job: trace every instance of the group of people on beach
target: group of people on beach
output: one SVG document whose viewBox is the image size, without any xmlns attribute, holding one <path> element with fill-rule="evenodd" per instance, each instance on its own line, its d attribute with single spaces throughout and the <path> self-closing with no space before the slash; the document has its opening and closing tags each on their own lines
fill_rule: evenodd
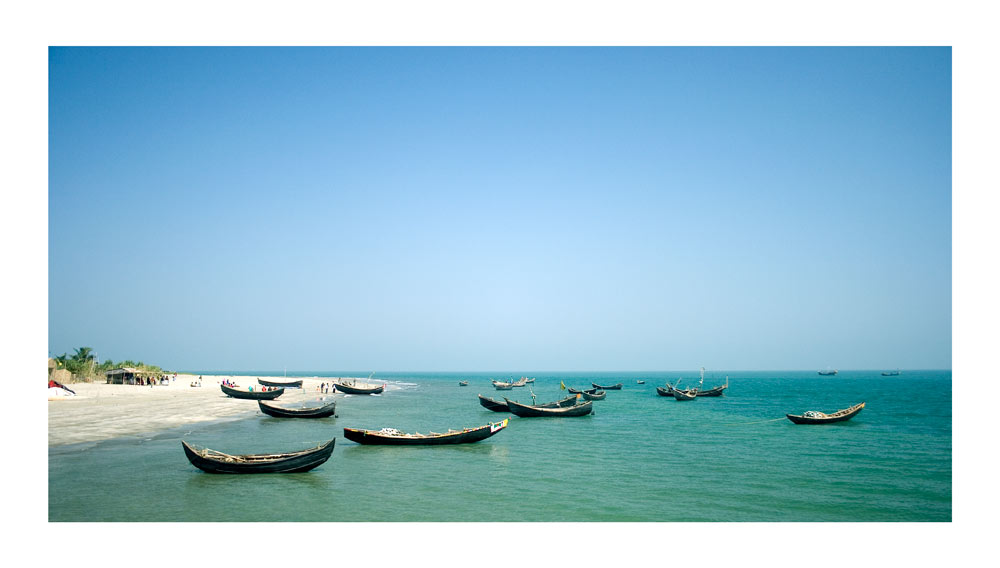
<svg viewBox="0 0 1000 568">
<path fill-rule="evenodd" d="M 332 383 L 323 382 L 317 387 L 320 392 L 326 394 L 334 391 L 334 387 Z"/>
</svg>

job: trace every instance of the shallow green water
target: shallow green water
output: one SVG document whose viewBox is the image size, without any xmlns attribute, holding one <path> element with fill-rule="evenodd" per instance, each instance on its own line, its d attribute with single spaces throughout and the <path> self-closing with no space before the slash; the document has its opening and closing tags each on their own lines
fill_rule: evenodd
<svg viewBox="0 0 1000 568">
<path fill-rule="evenodd" d="M 338 418 L 314 420 L 275 419 L 258 413 L 255 402 L 232 400 L 249 410 L 236 420 L 182 427 L 149 436 L 49 448 L 49 520 L 60 521 L 950 521 L 952 513 L 951 371 L 905 371 L 899 377 L 881 377 L 879 372 L 843 371 L 833 378 L 810 372 L 728 372 L 731 386 L 724 397 L 679 402 L 656 395 L 655 387 L 683 375 L 688 386 L 696 382 L 696 372 L 536 374 L 533 390 L 541 402 L 563 397 L 559 382 L 579 388 L 622 381 L 624 388 L 595 403 L 596 415 L 577 418 L 512 418 L 508 429 L 478 444 L 434 447 L 364 447 L 343 439 L 342 427 L 383 428 L 425 432 L 481 425 L 511 415 L 489 412 L 478 404 L 476 393 L 531 402 L 527 388 L 495 392 L 487 374 L 379 374 L 391 389 L 382 396 L 351 396 L 338 400 Z M 197 470 L 184 458 L 180 439 L 234 454 L 301 449 L 336 436 L 338 445 L 330 461 L 309 473 L 281 475 L 210 475 Z M 808 410 L 833 411 L 866 400 L 866 409 L 849 422 L 823 426 L 797 426 L 781 417 Z M 723 374 L 706 377 L 706 388 L 724 381 Z M 458 387 L 459 379 L 469 379 L 470 387 Z"/>
</svg>

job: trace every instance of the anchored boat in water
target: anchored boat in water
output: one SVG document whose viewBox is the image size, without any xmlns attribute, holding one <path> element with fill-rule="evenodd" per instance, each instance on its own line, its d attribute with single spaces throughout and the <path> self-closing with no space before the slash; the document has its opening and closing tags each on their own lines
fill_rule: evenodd
<svg viewBox="0 0 1000 568">
<path fill-rule="evenodd" d="M 787 418 L 796 424 L 823 424 L 840 422 L 849 420 L 859 413 L 865 406 L 865 401 L 856 405 L 828 414 L 816 411 L 808 411 L 800 415 L 785 414 Z"/>
<path fill-rule="evenodd" d="M 329 459 L 334 449 L 335 439 L 331 440 L 314 448 L 289 453 L 267 454 L 232 455 L 206 448 L 201 448 L 181 441 L 186 456 L 194 466 L 208 473 L 227 473 L 231 474 L 248 473 L 291 473 L 308 471 L 322 464 Z"/>
<path fill-rule="evenodd" d="M 273 417 L 286 418 L 321 418 L 328 417 L 335 414 L 336 401 L 332 401 L 324 405 L 319 406 L 296 408 L 285 407 L 259 400 L 258 404 L 261 411 Z"/>
<path fill-rule="evenodd" d="M 359 444 L 374 445 L 436 445 L 470 443 L 477 442 L 490 437 L 507 427 L 509 419 L 505 419 L 501 422 L 487 424 L 476 428 L 459 430 L 450 430 L 445 433 L 408 434 L 392 428 L 383 428 L 379 430 L 369 430 L 349 428 L 344 428 L 344 437 Z"/>
</svg>

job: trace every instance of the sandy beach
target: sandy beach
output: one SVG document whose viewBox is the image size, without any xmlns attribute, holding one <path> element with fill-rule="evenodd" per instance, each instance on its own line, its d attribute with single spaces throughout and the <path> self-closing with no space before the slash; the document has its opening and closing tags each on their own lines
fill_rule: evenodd
<svg viewBox="0 0 1000 568">
<path fill-rule="evenodd" d="M 191 387 L 199 376 L 179 374 L 169 385 L 144 386 L 96 383 L 72 383 L 65 385 L 76 392 L 76 396 L 52 399 L 48 402 L 48 432 L 49 446 L 95 441 L 117 437 L 146 434 L 190 423 L 238 417 L 259 412 L 256 401 L 230 398 L 221 392 L 220 383 L 228 379 L 245 389 L 250 386 L 259 389 L 258 378 L 280 382 L 300 379 L 282 377 L 202 376 L 202 387 Z M 337 380 L 330 377 L 317 378 L 303 378 L 303 388 L 287 388 L 276 402 L 282 404 L 299 403 L 323 396 L 319 389 L 322 383 Z M 343 396 L 329 393 L 325 396 Z"/>
</svg>

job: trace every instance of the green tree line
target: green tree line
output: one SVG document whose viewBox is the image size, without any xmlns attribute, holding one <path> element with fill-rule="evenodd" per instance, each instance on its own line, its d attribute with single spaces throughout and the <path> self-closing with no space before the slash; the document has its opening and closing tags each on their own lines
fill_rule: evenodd
<svg viewBox="0 0 1000 568">
<path fill-rule="evenodd" d="M 65 369 L 71 372 L 74 378 L 89 379 L 102 378 L 106 371 L 121 367 L 129 367 L 152 373 L 164 372 L 159 366 L 145 364 L 141 361 L 126 360 L 115 362 L 110 358 L 98 363 L 91 347 L 81 347 L 75 349 L 72 355 L 64 353 L 53 358 L 57 369 Z"/>
</svg>

